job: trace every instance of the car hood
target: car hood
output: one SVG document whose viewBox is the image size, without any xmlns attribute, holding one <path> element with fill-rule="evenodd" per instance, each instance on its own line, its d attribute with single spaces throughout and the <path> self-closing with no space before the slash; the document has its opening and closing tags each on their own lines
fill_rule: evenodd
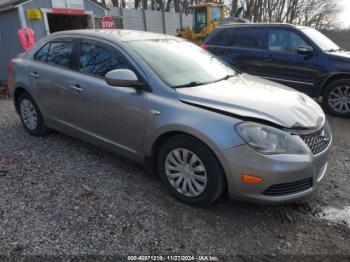
<svg viewBox="0 0 350 262">
<path fill-rule="evenodd" d="M 334 52 L 326 52 L 328 56 L 334 59 L 336 59 L 342 61 L 349 62 L 350 64 L 350 52 L 346 51 L 338 51 Z"/>
<path fill-rule="evenodd" d="M 205 85 L 193 87 L 176 89 L 179 94 L 179 99 L 184 102 L 210 110 L 225 112 L 236 116 L 264 120 L 289 129 L 314 129 L 319 128 L 324 124 L 325 118 L 325 114 L 319 105 L 312 99 L 306 95 L 285 86 L 257 77 L 246 74 L 241 74 L 228 80 Z"/>
</svg>

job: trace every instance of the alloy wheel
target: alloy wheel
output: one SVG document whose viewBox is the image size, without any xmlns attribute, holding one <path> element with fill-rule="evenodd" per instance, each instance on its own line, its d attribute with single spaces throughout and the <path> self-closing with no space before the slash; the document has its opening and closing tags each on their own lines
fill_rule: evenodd
<svg viewBox="0 0 350 262">
<path fill-rule="evenodd" d="M 344 114 L 345 113 L 350 113 L 350 86 L 345 85 L 341 85 L 333 89 L 330 93 L 328 97 L 328 103 L 332 110 L 336 111 L 335 112 Z"/>
<path fill-rule="evenodd" d="M 188 197 L 196 197 L 203 193 L 206 188 L 207 184 L 207 175 L 206 170 L 204 165 L 198 156 L 194 153 L 189 150 L 182 148 L 178 148 L 169 152 L 165 160 L 165 170 L 166 176 L 169 182 L 174 189 L 181 194 Z"/>
<path fill-rule="evenodd" d="M 20 105 L 20 113 L 24 123 L 28 129 L 33 130 L 35 130 L 37 126 L 38 120 L 38 116 L 35 108 L 31 101 L 27 99 L 23 99 Z"/>
</svg>

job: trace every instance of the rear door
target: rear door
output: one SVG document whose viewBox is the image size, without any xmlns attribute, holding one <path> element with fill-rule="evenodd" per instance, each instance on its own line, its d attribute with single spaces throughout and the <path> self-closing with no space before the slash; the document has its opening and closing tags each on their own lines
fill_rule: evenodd
<svg viewBox="0 0 350 262">
<path fill-rule="evenodd" d="M 266 31 L 264 28 L 244 27 L 238 27 L 236 28 L 227 28 L 223 29 L 210 39 L 208 41 L 208 48 L 209 50 L 240 71 L 255 75 L 261 75 L 261 66 L 266 63 L 269 58 L 266 51 Z"/>
<path fill-rule="evenodd" d="M 70 78 L 69 86 L 71 86 L 70 95 L 73 103 L 73 107 L 70 113 L 70 117 L 78 129 L 90 137 L 108 143 L 121 150 L 121 153 L 130 153 L 134 155 L 142 152 L 146 112 L 147 93 L 138 89 L 127 87 L 109 86 L 104 77 L 106 73 L 114 69 L 129 69 L 138 74 L 136 70 L 121 52 L 108 44 L 99 41 L 86 39 L 81 41 L 78 46 L 80 50 L 76 62 L 74 76 Z"/>
<path fill-rule="evenodd" d="M 61 39 L 56 39 L 48 43 L 44 46 L 34 55 L 34 59 L 29 66 L 28 71 L 32 86 L 37 89 L 39 96 L 39 102 L 42 112 L 46 116 L 48 121 L 56 121 L 54 123 L 71 124 L 67 116 L 69 115 L 70 102 L 68 90 L 69 90 L 68 80 L 71 73 L 72 59 L 74 40 L 67 38 L 59 38 Z"/>
<path fill-rule="evenodd" d="M 306 93 L 311 94 L 316 84 L 321 69 L 319 65 L 316 53 L 309 57 L 297 54 L 297 49 L 301 46 L 309 46 L 312 44 L 294 29 L 284 28 L 270 28 L 268 31 L 268 56 L 272 59 L 266 62 L 262 68 L 262 74 L 265 78 L 282 83 Z"/>
</svg>

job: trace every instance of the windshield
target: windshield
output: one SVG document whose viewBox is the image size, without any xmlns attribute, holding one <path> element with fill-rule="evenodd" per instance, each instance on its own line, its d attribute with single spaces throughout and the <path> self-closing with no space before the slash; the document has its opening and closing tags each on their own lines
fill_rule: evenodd
<svg viewBox="0 0 350 262">
<path fill-rule="evenodd" d="M 327 37 L 323 34 L 315 29 L 311 28 L 301 28 L 302 31 L 316 44 L 324 51 L 335 51 L 340 49 L 340 47 Z"/>
<path fill-rule="evenodd" d="M 192 86 L 219 81 L 237 74 L 237 72 L 226 65 L 217 58 L 205 50 L 194 44 L 182 40 L 170 39 L 162 39 L 160 40 L 134 41 L 128 42 L 129 46 L 148 64 L 163 81 L 171 87 Z"/>
</svg>

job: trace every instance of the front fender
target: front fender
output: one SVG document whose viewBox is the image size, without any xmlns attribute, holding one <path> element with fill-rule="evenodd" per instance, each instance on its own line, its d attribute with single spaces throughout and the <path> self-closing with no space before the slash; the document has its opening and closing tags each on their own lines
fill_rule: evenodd
<svg viewBox="0 0 350 262">
<path fill-rule="evenodd" d="M 17 82 L 12 86 L 14 86 L 10 95 L 13 101 L 16 111 L 18 112 L 17 106 L 16 103 L 16 99 L 15 95 L 18 90 L 20 89 L 28 93 L 34 100 L 36 104 L 40 111 L 41 112 L 43 112 L 42 109 L 41 105 L 39 101 L 37 92 L 34 91 L 33 88 L 29 88 L 26 83 L 22 82 Z"/>
<path fill-rule="evenodd" d="M 225 168 L 225 163 L 222 163 L 224 158 L 223 151 L 227 149 L 241 145 L 245 143 L 236 132 L 234 129 L 235 124 L 241 121 L 232 117 L 189 105 L 183 103 L 177 99 L 156 97 L 151 94 L 150 97 L 150 111 L 155 110 L 160 113 L 155 115 L 148 113 L 147 116 L 147 120 L 145 136 L 144 153 L 145 157 L 151 157 L 153 146 L 158 139 L 164 135 L 176 132 L 190 135 L 196 138 L 206 144 L 218 158 Z"/>
<path fill-rule="evenodd" d="M 10 92 L 9 94 L 12 99 L 17 112 L 18 112 L 16 103 L 16 99 L 17 97 L 15 95 L 19 90 L 24 91 L 28 93 L 33 97 L 33 92 L 22 82 L 16 82 L 10 90 Z"/>
</svg>

